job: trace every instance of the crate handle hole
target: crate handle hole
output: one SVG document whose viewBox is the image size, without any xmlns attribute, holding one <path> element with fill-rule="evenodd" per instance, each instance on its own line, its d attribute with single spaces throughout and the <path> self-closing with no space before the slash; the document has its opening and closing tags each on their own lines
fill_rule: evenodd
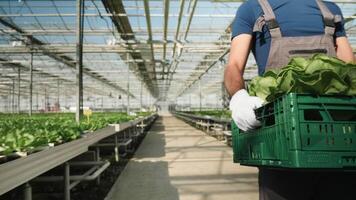
<svg viewBox="0 0 356 200">
<path fill-rule="evenodd" d="M 356 114 L 355 110 L 328 110 L 329 113 L 331 117 L 334 121 L 351 121 L 356 122 Z"/>
<path fill-rule="evenodd" d="M 331 132 L 333 135 L 334 131 L 333 124 L 331 124 Z"/>
<path fill-rule="evenodd" d="M 309 121 L 323 121 L 322 115 L 321 115 L 319 110 L 315 109 L 307 109 L 305 110 L 304 111 L 304 120 Z"/>
</svg>

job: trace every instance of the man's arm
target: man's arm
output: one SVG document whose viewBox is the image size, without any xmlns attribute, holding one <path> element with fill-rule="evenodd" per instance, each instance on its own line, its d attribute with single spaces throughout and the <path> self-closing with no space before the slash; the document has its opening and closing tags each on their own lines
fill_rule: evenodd
<svg viewBox="0 0 356 200">
<path fill-rule="evenodd" d="M 352 48 L 347 38 L 348 37 L 337 37 L 336 40 L 336 52 L 337 58 L 338 58 L 346 62 L 356 62 L 356 60 L 354 56 Z"/>
<path fill-rule="evenodd" d="M 248 57 L 250 51 L 251 45 L 252 36 L 249 34 L 240 34 L 233 39 L 231 43 L 231 47 L 230 52 L 228 64 L 226 69 L 225 70 L 224 79 L 224 83 L 227 90 L 231 97 L 232 96 L 239 90 L 245 88 L 244 84 L 243 75 L 245 67 Z"/>
</svg>

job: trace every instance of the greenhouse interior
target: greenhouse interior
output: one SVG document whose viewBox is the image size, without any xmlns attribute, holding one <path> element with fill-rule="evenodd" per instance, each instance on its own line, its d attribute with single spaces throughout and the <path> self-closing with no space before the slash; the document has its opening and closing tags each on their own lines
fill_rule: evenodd
<svg viewBox="0 0 356 200">
<path fill-rule="evenodd" d="M 327 21 L 319 0 L 273 0 L 0 0 L 0 200 L 195 200 L 336 199 L 356 199 L 356 195 L 348 195 L 356 181 L 356 62 L 346 62 L 341 55 L 342 44 L 338 42 L 340 37 L 348 41 L 352 56 L 356 55 L 356 0 L 328 0 L 327 7 L 335 9 L 343 14 L 333 16 L 331 25 Z M 337 31 L 343 26 L 344 36 L 334 36 L 335 56 L 317 54 L 312 57 L 295 57 L 281 70 L 272 70 L 259 75 L 260 62 L 257 54 L 262 51 L 258 45 L 267 42 L 255 32 L 256 22 L 252 38 L 256 43 L 250 43 L 240 81 L 248 91 L 247 95 L 262 99 L 263 103 L 244 115 L 231 106 L 237 92 L 229 89 L 226 81 L 232 61 L 229 56 L 236 55 L 241 43 L 234 44 L 236 29 L 248 21 L 240 21 L 243 14 L 253 17 L 261 11 L 263 26 L 260 31 L 280 29 L 278 23 L 268 19 L 264 6 L 258 9 L 258 4 L 266 6 L 269 1 L 277 19 L 281 19 L 283 6 L 299 5 L 296 10 L 313 3 L 321 24 L 324 16 L 326 30 L 331 27 Z M 282 185 L 261 178 L 268 172 L 302 174 L 297 182 L 288 177 L 290 188 L 308 181 L 311 173 L 318 171 L 318 182 L 329 182 L 331 188 L 328 198 L 320 196 L 322 186 L 301 187 L 298 191 L 282 191 Z M 250 112 L 258 126 L 245 130 L 243 124 L 248 122 Z M 346 184 L 332 193 L 335 179 Z M 333 179 L 324 181 L 327 172 L 334 175 Z M 309 53 L 323 53 L 323 49 L 308 50 Z M 241 98 L 241 106 L 253 101 Z M 297 195 L 313 193 L 314 197 Z M 254 12 L 243 11 L 249 6 Z"/>
</svg>

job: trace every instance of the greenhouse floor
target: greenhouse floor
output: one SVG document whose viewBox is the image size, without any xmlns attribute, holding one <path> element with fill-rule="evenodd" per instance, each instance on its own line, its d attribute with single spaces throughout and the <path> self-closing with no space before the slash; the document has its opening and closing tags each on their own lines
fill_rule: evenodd
<svg viewBox="0 0 356 200">
<path fill-rule="evenodd" d="M 214 138 L 209 136 L 174 117 L 165 116 L 157 119 L 157 120 L 140 146 L 135 155 L 128 164 L 114 185 L 105 200 L 118 200 L 122 199 L 145 200 L 234 200 L 240 199 L 247 200 L 258 200 L 257 168 L 243 167 L 233 163 L 232 158 L 232 149 Z"/>
</svg>

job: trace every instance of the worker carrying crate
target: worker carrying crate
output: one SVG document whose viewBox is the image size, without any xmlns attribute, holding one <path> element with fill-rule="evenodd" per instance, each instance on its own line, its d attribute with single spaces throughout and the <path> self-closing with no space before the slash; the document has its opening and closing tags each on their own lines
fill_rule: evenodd
<svg viewBox="0 0 356 200">
<path fill-rule="evenodd" d="M 356 92 L 355 65 L 347 63 L 356 62 L 344 28 L 344 21 L 340 9 L 335 3 L 318 0 L 247 0 L 239 8 L 232 26 L 232 38 L 229 62 L 225 72 L 224 82 L 227 90 L 231 96 L 230 107 L 234 123 L 233 132 L 234 161 L 246 165 L 259 166 L 259 182 L 260 200 L 296 199 L 301 200 L 318 199 L 356 199 L 356 194 L 353 190 L 356 184 L 356 124 L 355 120 L 356 100 L 352 95 Z M 250 50 L 254 54 L 258 67 L 258 73 L 263 76 L 252 84 L 263 86 L 259 94 L 246 90 L 243 75 Z M 346 66 L 349 71 L 334 68 L 334 64 Z M 271 100 L 269 104 L 260 98 Z M 267 92 L 274 94 L 268 96 Z M 323 66 L 322 70 L 316 69 Z"/>
</svg>

